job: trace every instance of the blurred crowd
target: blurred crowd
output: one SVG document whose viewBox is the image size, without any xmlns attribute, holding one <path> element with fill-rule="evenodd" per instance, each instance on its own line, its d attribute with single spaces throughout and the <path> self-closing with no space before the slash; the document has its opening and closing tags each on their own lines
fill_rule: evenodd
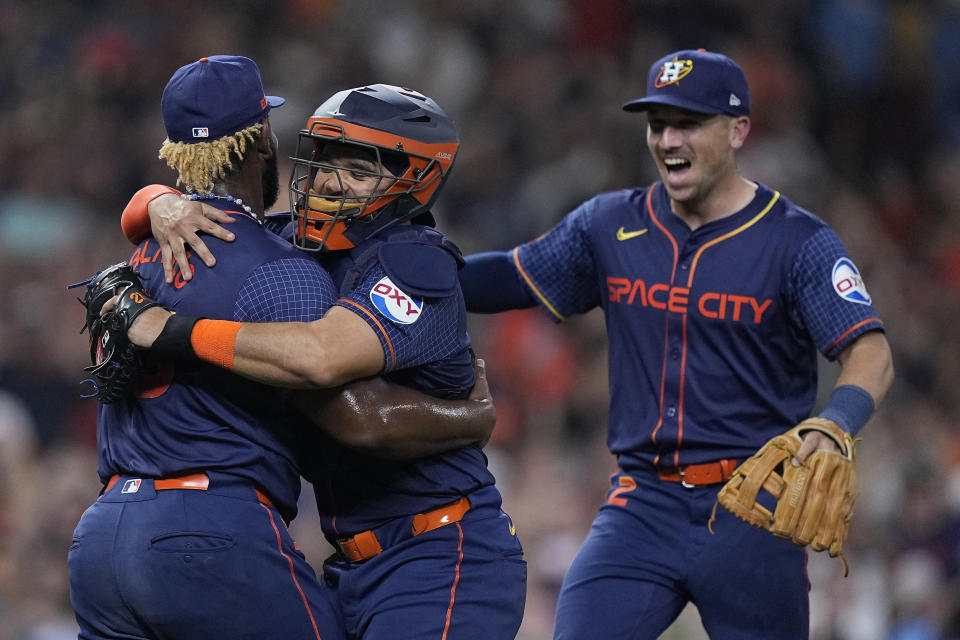
<svg viewBox="0 0 960 640">
<path fill-rule="evenodd" d="M 296 132 L 320 101 L 336 90 L 378 81 L 411 87 L 435 98 L 461 127 L 462 154 L 435 211 L 442 227 L 466 252 L 510 248 L 545 231 L 582 200 L 600 191 L 650 183 L 657 178 L 644 143 L 644 118 L 620 111 L 622 102 L 643 94 L 649 63 L 674 49 L 702 47 L 727 53 L 742 64 L 752 85 L 753 129 L 740 158 L 742 173 L 777 189 L 832 224 L 847 244 L 886 324 L 898 374 L 893 390 L 862 435 L 857 473 L 861 492 L 846 551 L 851 576 L 844 580 L 839 562 L 819 553 L 810 555 L 812 637 L 822 640 L 943 640 L 960 638 L 960 151 L 960 2 L 953 0 L 725 0 L 710 3 L 657 0 L 278 0 L 124 2 L 119 0 L 0 0 L 0 288 L 7 300 L 0 312 L 0 640 L 61 640 L 77 636 L 67 589 L 66 557 L 74 525 L 100 488 L 96 474 L 95 401 L 83 398 L 82 369 L 88 358 L 80 307 L 66 287 L 130 253 L 118 223 L 123 204 L 140 185 L 174 178 L 156 154 L 164 136 L 159 114 L 160 92 L 174 69 L 204 55 L 233 52 L 258 61 L 267 91 L 288 101 L 271 115 L 284 155 L 292 153 Z M 487 362 L 499 423 L 486 452 L 528 555 L 529 593 L 521 640 L 549 638 L 557 588 L 603 497 L 615 462 L 605 448 L 607 349 L 602 316 L 597 311 L 556 326 L 537 310 L 469 319 L 476 349 Z M 308 490 L 293 533 L 316 567 L 329 551 L 316 524 Z M 686 611 L 666 636 L 691 640 L 702 636 L 694 611 Z M 836 365 L 822 362 L 822 399 L 836 378 Z"/>
</svg>

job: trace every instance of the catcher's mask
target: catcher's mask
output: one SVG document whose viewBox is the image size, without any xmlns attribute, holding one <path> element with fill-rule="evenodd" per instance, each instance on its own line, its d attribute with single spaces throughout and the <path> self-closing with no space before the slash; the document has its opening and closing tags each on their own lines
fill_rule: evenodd
<svg viewBox="0 0 960 640">
<path fill-rule="evenodd" d="M 312 251 L 349 249 L 387 228 L 407 220 L 431 226 L 435 224 L 430 209 L 451 169 L 459 147 L 458 134 L 451 120 L 433 100 L 412 90 L 381 84 L 376 84 L 338 92 L 317 108 L 299 135 L 290 184 L 290 201 L 295 233 L 295 243 L 299 248 Z M 373 182 L 372 192 L 363 194 L 353 193 L 345 184 L 344 173 Z M 314 188 L 318 172 L 326 173 L 321 193 Z M 351 166 L 343 158 L 364 160 L 366 167 Z"/>
</svg>

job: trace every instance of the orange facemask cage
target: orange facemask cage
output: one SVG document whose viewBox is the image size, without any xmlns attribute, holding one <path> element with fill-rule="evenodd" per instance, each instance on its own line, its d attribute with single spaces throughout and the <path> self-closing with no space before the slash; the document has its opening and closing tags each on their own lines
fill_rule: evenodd
<svg viewBox="0 0 960 640">
<path fill-rule="evenodd" d="M 459 146 L 458 142 L 423 142 L 372 128 L 331 118 L 313 116 L 309 119 L 306 128 L 300 132 L 290 185 L 291 209 L 295 226 L 295 243 L 298 248 L 315 251 L 350 249 L 363 240 L 386 228 L 428 212 L 451 168 Z M 340 145 L 362 152 L 375 162 L 379 172 L 361 172 L 377 179 L 373 192 L 366 196 L 348 195 L 321 195 L 311 188 L 318 171 L 333 172 L 343 186 L 341 171 L 358 172 L 329 164 L 318 157 L 320 150 Z"/>
</svg>

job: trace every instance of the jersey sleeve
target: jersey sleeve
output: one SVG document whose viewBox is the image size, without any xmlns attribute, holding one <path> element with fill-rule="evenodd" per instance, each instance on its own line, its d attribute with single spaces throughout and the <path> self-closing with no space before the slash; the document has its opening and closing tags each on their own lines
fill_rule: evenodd
<svg viewBox="0 0 960 640">
<path fill-rule="evenodd" d="M 323 316 L 336 298 L 336 288 L 328 273 L 313 260 L 306 258 L 285 258 L 262 264 L 252 271 L 239 290 L 234 309 L 234 320 L 246 322 L 272 322 L 295 321 L 310 322 Z"/>
<path fill-rule="evenodd" d="M 512 253 L 514 266 L 540 306 L 557 322 L 577 313 L 584 313 L 600 304 L 600 292 L 602 288 L 598 286 L 598 270 L 589 232 L 590 219 L 595 210 L 595 201 L 591 200 L 584 203 L 572 211 L 551 230 L 533 241 L 515 248 Z"/>
<path fill-rule="evenodd" d="M 452 295 L 435 298 L 426 298 L 408 294 L 392 281 L 381 264 L 375 263 L 364 274 L 359 283 L 348 296 L 339 299 L 334 303 L 357 314 L 374 330 L 384 349 L 384 373 L 394 370 L 404 369 L 443 359 L 461 349 L 466 336 L 465 310 L 459 287 Z"/>
<path fill-rule="evenodd" d="M 805 327 L 824 356 L 832 360 L 847 346 L 864 333 L 874 330 L 883 330 L 883 325 L 872 305 L 872 301 L 860 274 L 839 237 L 833 230 L 825 226 L 809 237 L 800 248 L 793 262 L 789 281 L 798 321 Z"/>
</svg>

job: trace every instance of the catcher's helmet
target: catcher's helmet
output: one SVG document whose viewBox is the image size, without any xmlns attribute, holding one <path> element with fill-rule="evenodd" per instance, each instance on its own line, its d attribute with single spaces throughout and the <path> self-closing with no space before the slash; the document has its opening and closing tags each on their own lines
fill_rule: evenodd
<svg viewBox="0 0 960 640">
<path fill-rule="evenodd" d="M 303 250 L 347 250 L 387 228 L 407 220 L 431 226 L 435 224 L 430 209 L 451 169 L 459 147 L 458 134 L 452 121 L 433 100 L 413 90 L 382 84 L 375 84 L 341 91 L 330 97 L 313 113 L 299 136 L 290 184 L 291 211 L 295 228 L 295 244 Z M 347 194 L 343 188 L 342 168 L 330 163 L 330 158 L 344 153 L 366 157 L 377 167 L 376 172 L 360 171 L 366 178 L 376 178 L 376 185 L 370 195 Z M 319 193 L 311 188 L 319 171 L 334 174 L 332 193 Z"/>
</svg>

